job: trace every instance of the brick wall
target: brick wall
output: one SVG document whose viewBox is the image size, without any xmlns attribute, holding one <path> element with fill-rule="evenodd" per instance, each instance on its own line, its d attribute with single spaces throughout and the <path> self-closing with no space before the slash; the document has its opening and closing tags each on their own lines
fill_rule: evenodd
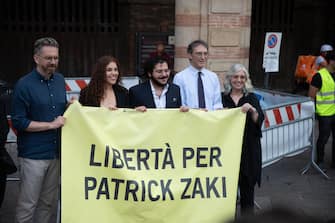
<svg viewBox="0 0 335 223">
<path fill-rule="evenodd" d="M 209 46 L 209 57 L 207 67 L 211 70 L 215 71 L 222 80 L 224 74 L 233 63 L 242 63 L 248 67 L 248 62 L 250 42 L 250 34 L 251 0 L 196 0 L 192 1 L 184 0 L 178 0 L 176 3 L 176 27 L 175 31 L 176 35 L 176 45 L 175 70 L 180 71 L 188 65 L 186 50 L 187 45 L 192 41 L 196 39 L 202 39 L 208 42 Z"/>
</svg>

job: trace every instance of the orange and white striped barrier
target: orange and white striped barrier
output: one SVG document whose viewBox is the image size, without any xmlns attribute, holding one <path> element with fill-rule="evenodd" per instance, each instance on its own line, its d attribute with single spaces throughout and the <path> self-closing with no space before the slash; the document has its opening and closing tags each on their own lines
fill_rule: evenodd
<svg viewBox="0 0 335 223">
<path fill-rule="evenodd" d="M 67 78 L 65 79 L 66 87 L 66 91 L 69 92 L 79 92 L 89 84 L 90 78 Z"/>
<path fill-rule="evenodd" d="M 267 128 L 273 126 L 280 125 L 285 123 L 294 121 L 300 118 L 301 110 L 301 103 L 296 103 L 298 104 L 289 105 L 281 107 L 275 108 L 269 110 L 265 110 L 264 128 Z"/>
<path fill-rule="evenodd" d="M 67 100 L 71 100 L 71 98 L 79 99 L 79 97 L 80 91 L 86 87 L 90 81 L 90 78 L 88 77 L 86 78 L 65 78 L 65 83 Z"/>
</svg>

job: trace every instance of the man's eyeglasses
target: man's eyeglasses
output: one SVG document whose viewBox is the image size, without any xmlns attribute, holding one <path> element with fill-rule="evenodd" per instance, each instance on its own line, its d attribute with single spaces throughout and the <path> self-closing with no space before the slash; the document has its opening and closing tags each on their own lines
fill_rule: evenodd
<svg viewBox="0 0 335 223">
<path fill-rule="evenodd" d="M 44 57 L 40 56 L 41 58 L 49 62 L 52 62 L 52 60 L 58 61 L 59 59 L 59 57 L 57 56 L 46 56 Z"/>
<path fill-rule="evenodd" d="M 208 57 L 208 52 L 196 52 L 194 53 L 197 57 L 201 58 L 199 57 Z"/>
</svg>

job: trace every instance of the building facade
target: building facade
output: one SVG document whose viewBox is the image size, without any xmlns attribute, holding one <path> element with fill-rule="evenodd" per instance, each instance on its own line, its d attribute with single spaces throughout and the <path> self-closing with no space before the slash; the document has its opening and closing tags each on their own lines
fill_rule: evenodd
<svg viewBox="0 0 335 223">
<path fill-rule="evenodd" d="M 176 1 L 175 40 L 175 71 L 181 70 L 188 65 L 186 49 L 188 44 L 193 40 L 200 39 L 205 40 L 209 45 L 209 57 L 207 66 L 210 70 L 214 71 L 222 78 L 224 74 L 233 63 L 244 63 L 248 68 L 249 62 L 250 37 L 251 13 L 251 0 L 199 0 L 195 1 L 180 0 Z"/>
<path fill-rule="evenodd" d="M 187 44 L 196 39 L 203 39 L 209 43 L 209 53 L 208 68 L 216 72 L 221 79 L 232 63 L 243 63 L 249 68 L 253 82 L 258 87 L 264 87 L 264 71 L 262 66 L 264 42 L 266 32 L 282 32 L 282 38 L 279 67 L 279 72 L 270 75 L 270 88 L 291 91 L 294 87 L 294 70 L 299 55 L 318 54 L 320 45 L 324 43 L 335 44 L 335 17 L 331 16 L 335 7 L 335 1 L 331 0 L 194 0 L 103 0 L 96 1 L 86 0 L 2 0 L 0 10 L 0 44 L 1 54 L 0 79 L 12 83 L 33 67 L 32 52 L 32 44 L 35 39 L 44 36 L 52 36 L 60 42 L 60 53 L 61 57 L 59 69 L 66 77 L 89 76 L 96 59 L 102 55 L 109 54 L 116 56 L 121 62 L 122 73 L 126 75 L 141 75 L 143 63 L 149 53 L 154 50 L 156 41 L 163 40 L 166 44 L 168 49 L 174 58 L 174 66 L 175 72 L 181 70 L 188 64 L 186 50 Z"/>
</svg>

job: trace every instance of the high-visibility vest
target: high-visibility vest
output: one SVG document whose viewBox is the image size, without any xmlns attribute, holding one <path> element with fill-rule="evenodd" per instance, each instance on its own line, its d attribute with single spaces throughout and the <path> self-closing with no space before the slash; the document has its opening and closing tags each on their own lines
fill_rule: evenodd
<svg viewBox="0 0 335 223">
<path fill-rule="evenodd" d="M 321 77 L 322 82 L 322 86 L 320 90 L 317 92 L 316 97 L 316 113 L 321 116 L 330 116 L 335 114 L 335 82 L 328 70 L 326 68 L 322 68 L 319 72 Z"/>
</svg>

